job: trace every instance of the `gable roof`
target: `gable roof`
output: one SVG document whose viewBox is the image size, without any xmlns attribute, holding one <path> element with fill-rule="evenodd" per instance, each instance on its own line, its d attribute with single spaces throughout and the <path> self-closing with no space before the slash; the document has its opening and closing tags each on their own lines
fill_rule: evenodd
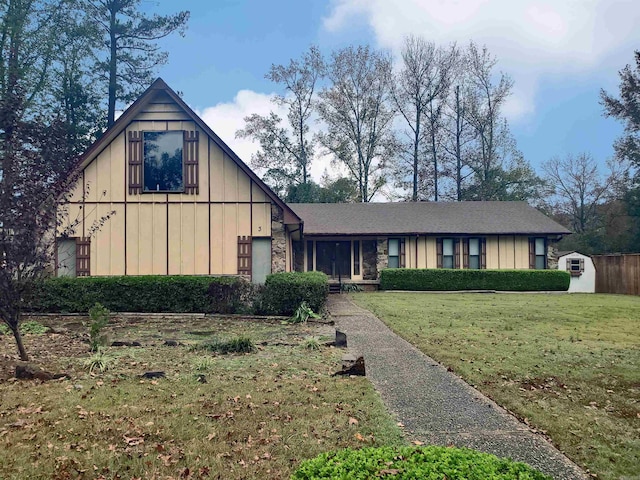
<svg viewBox="0 0 640 480">
<path fill-rule="evenodd" d="M 265 184 L 215 132 L 183 101 L 181 97 L 168 86 L 162 79 L 158 78 L 151 85 L 130 107 L 125 110 L 112 126 L 107 129 L 101 137 L 97 139 L 79 159 L 76 169 L 83 169 L 122 132 L 149 103 L 159 94 L 166 94 L 177 104 L 181 107 L 184 111 L 196 124 L 203 131 L 222 149 L 224 153 L 232 159 L 244 173 L 248 175 L 265 193 L 275 203 L 283 209 L 286 224 L 301 223 L 300 217 Z"/>
<path fill-rule="evenodd" d="M 529 205 L 525 202 L 511 202 L 488 201 L 484 202 L 423 202 L 379 203 L 323 204 L 288 204 L 304 221 L 306 235 L 374 235 L 425 234 L 450 235 L 461 234 L 465 235 L 512 234 L 555 235 L 571 234 L 570 231 Z"/>
</svg>

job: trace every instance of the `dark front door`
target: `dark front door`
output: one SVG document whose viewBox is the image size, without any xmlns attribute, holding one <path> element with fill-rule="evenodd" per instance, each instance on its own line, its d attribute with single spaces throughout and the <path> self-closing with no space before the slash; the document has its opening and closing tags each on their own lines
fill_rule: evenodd
<svg viewBox="0 0 640 480">
<path fill-rule="evenodd" d="M 316 270 L 324 272 L 331 278 L 351 278 L 351 241 L 316 241 Z"/>
</svg>

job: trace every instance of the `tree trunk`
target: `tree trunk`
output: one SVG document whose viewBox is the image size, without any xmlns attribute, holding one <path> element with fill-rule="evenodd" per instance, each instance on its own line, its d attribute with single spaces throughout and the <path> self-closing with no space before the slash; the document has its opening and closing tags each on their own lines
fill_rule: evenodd
<svg viewBox="0 0 640 480">
<path fill-rule="evenodd" d="M 110 127 L 115 121 L 116 94 L 117 92 L 117 39 L 115 30 L 116 28 L 116 9 L 115 5 L 110 5 L 110 48 L 109 71 L 108 104 L 108 110 L 107 127 Z"/>
<path fill-rule="evenodd" d="M 416 108 L 416 124 L 414 141 L 413 164 L 413 188 L 412 201 L 416 202 L 418 199 L 418 168 L 419 152 L 420 130 L 420 119 L 421 113 L 419 108 Z"/>
<path fill-rule="evenodd" d="M 29 361 L 29 358 L 23 344 L 22 337 L 19 328 L 19 323 L 16 319 L 10 327 L 13 333 L 15 339 L 21 361 Z M 15 325 L 15 329 L 14 326 L 12 326 Z"/>
<path fill-rule="evenodd" d="M 461 201 L 462 199 L 461 189 L 462 181 L 461 171 L 462 167 L 461 160 L 461 144 L 460 140 L 461 134 L 461 115 L 459 97 L 459 93 L 460 87 L 456 86 L 455 94 L 456 98 L 456 168 L 456 185 L 457 201 Z"/>
</svg>

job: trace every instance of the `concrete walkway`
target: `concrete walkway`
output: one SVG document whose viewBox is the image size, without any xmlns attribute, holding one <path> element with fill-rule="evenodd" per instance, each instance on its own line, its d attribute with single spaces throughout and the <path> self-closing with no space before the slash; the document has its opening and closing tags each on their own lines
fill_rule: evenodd
<svg viewBox="0 0 640 480">
<path fill-rule="evenodd" d="M 427 444 L 450 445 L 469 447 L 527 463 L 558 480 L 586 480 L 587 475 L 545 439 L 455 375 L 396 335 L 381 321 L 368 311 L 355 305 L 346 295 L 329 295 L 328 309 L 338 328 L 347 334 L 349 352 L 364 355 L 368 379 L 372 381 L 387 406 L 404 425 L 412 440 L 419 440 Z"/>
</svg>

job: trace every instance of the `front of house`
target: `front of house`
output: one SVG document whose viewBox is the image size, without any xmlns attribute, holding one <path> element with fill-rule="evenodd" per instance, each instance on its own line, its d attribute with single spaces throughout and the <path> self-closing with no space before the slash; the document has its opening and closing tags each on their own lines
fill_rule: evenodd
<svg viewBox="0 0 640 480">
<path fill-rule="evenodd" d="M 392 203 L 382 204 L 285 204 L 160 78 L 84 153 L 78 166 L 79 178 L 69 202 L 61 207 L 62 223 L 56 249 L 56 273 L 61 276 L 166 275 L 242 275 L 261 283 L 270 272 L 321 270 L 334 279 L 375 282 L 382 268 L 496 268 L 509 269 L 548 268 L 549 244 L 570 232 L 523 202 Z"/>
</svg>

